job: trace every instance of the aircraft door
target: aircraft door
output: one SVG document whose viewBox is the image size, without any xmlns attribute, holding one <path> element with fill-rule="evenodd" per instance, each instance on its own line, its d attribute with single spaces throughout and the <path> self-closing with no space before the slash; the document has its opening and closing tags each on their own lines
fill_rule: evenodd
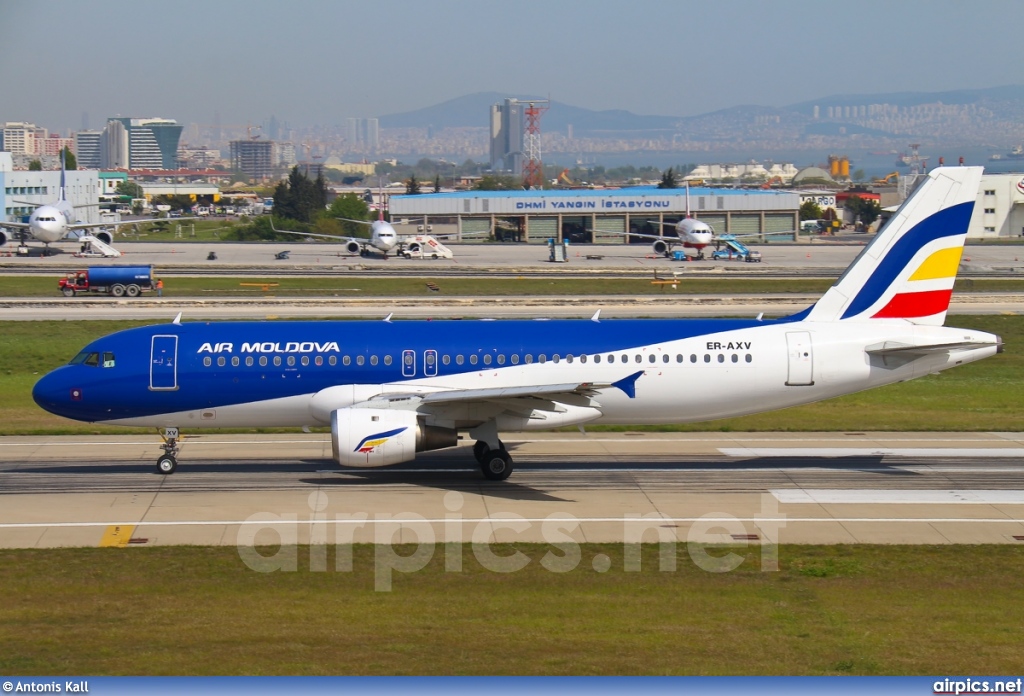
<svg viewBox="0 0 1024 696">
<path fill-rule="evenodd" d="M 176 379 L 177 375 L 177 357 L 178 337 L 169 335 L 157 335 L 152 337 L 151 346 L 150 383 L 150 390 L 176 390 L 178 387 Z"/>
<path fill-rule="evenodd" d="M 415 377 L 416 371 L 416 362 L 415 351 L 411 350 L 404 350 L 402 360 L 402 375 L 405 377 Z"/>
<path fill-rule="evenodd" d="M 438 371 L 437 360 L 437 350 L 430 349 L 425 351 L 423 356 L 424 364 L 424 375 L 428 377 L 436 376 Z"/>
<path fill-rule="evenodd" d="M 814 384 L 813 377 L 813 352 L 810 332 L 802 331 L 800 332 L 787 332 L 788 370 L 787 386 L 810 386 Z"/>
</svg>

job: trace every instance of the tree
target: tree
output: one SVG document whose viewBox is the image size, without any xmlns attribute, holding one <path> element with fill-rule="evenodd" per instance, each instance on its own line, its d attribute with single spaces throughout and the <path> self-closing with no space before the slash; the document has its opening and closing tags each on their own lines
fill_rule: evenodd
<svg viewBox="0 0 1024 696">
<path fill-rule="evenodd" d="M 661 180 L 658 185 L 658 189 L 673 189 L 678 188 L 678 184 L 676 180 L 673 168 L 670 167 L 662 176 Z"/>
<path fill-rule="evenodd" d="M 415 174 L 411 174 L 409 178 L 406 183 L 406 195 L 417 195 L 421 194 L 421 191 L 419 182 L 416 178 Z"/>
<path fill-rule="evenodd" d="M 441 192 L 441 181 L 440 174 L 436 174 L 434 182 L 434 193 L 438 193 Z"/>
<path fill-rule="evenodd" d="M 862 169 L 857 169 L 853 171 L 852 176 L 853 181 L 857 181 L 858 182 L 863 181 L 866 177 L 865 171 Z"/>
<path fill-rule="evenodd" d="M 881 209 L 880 205 L 877 201 L 864 199 L 856 195 L 852 195 L 847 198 L 845 206 L 847 210 L 851 213 L 855 221 L 859 221 L 863 225 L 865 229 L 869 227 L 877 220 L 881 213 Z"/>
<path fill-rule="evenodd" d="M 332 219 L 340 219 L 343 234 L 356 237 L 367 238 L 370 230 L 369 226 L 347 221 L 344 220 L 369 220 L 369 207 L 363 199 L 354 193 L 349 193 L 337 197 L 332 203 L 326 214 Z"/>
<path fill-rule="evenodd" d="M 521 184 L 510 176 L 500 176 L 491 174 L 483 176 L 479 179 L 474 187 L 475 190 L 491 191 L 506 190 L 512 190 L 521 188 Z"/>
<path fill-rule="evenodd" d="M 35 159 L 29 162 L 29 171 L 42 171 L 42 164 L 39 159 Z"/>
<path fill-rule="evenodd" d="M 77 164 L 77 160 L 74 154 L 70 150 L 67 146 L 63 149 L 65 165 L 65 169 L 69 171 L 78 169 Z"/>
<path fill-rule="evenodd" d="M 143 189 L 142 186 L 135 182 L 125 180 L 120 182 L 116 188 L 115 193 L 120 196 L 125 196 L 134 199 L 140 199 L 144 197 Z"/>
<path fill-rule="evenodd" d="M 799 216 L 800 221 L 813 220 L 817 220 L 822 218 L 822 211 L 819 205 L 813 201 L 809 200 L 800 205 Z"/>
<path fill-rule="evenodd" d="M 287 180 L 280 182 L 277 186 L 274 193 L 274 209 L 277 216 L 300 222 L 309 223 L 315 221 L 325 209 L 327 193 L 326 183 L 321 173 L 313 182 L 295 166 L 291 171 Z"/>
</svg>

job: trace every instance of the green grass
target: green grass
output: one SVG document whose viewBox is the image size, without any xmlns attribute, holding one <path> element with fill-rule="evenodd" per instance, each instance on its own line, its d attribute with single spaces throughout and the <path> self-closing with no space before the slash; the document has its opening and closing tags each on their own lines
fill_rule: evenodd
<svg viewBox="0 0 1024 696">
<path fill-rule="evenodd" d="M 234 548 L 179 547 L 0 551 L 0 673 L 71 675 L 407 674 L 650 675 L 1013 674 L 1020 670 L 1020 608 L 1024 599 L 1024 548 L 981 546 L 792 546 L 780 548 L 780 571 L 761 573 L 757 548 L 733 549 L 747 558 L 731 573 L 710 573 L 698 569 L 680 544 L 677 571 L 658 572 L 656 547 L 645 547 L 642 572 L 624 572 L 622 545 L 583 545 L 580 567 L 565 573 L 548 572 L 538 562 L 552 546 L 494 546 L 500 556 L 519 550 L 532 560 L 523 571 L 504 574 L 484 570 L 466 546 L 462 572 L 445 572 L 441 549 L 422 572 L 395 575 L 392 592 L 374 592 L 374 548 L 356 546 L 352 572 L 309 572 L 308 547 L 298 548 L 298 572 L 257 573 L 245 567 Z M 600 552 L 612 559 L 607 573 L 592 571 L 591 560 Z M 326 567 L 334 568 L 332 547 Z"/>
<path fill-rule="evenodd" d="M 834 281 L 829 279 L 789 279 L 681 278 L 677 288 L 652 284 L 652 278 L 617 278 L 557 279 L 535 278 L 454 278 L 450 277 L 416 278 L 274 277 L 253 276 L 239 277 L 169 277 L 164 275 L 166 297 L 200 298 L 215 297 L 344 297 L 415 296 L 537 296 L 578 297 L 592 295 L 668 295 L 685 296 L 689 294 L 822 294 Z M 60 297 L 57 281 L 61 273 L 50 276 L 0 276 L 0 297 Z M 962 279 L 957 281 L 956 292 L 1024 292 L 1024 279 Z M 251 283 L 266 282 L 278 284 L 265 292 Z M 439 286 L 440 294 L 427 289 L 427 282 Z"/>
<path fill-rule="evenodd" d="M 1004 354 L 927 377 L 801 407 L 732 419 L 684 425 L 660 426 L 594 426 L 587 430 L 680 431 L 835 431 L 840 430 L 917 431 L 1024 431 L 1024 400 L 1020 387 L 1024 380 L 1024 316 L 952 316 L 947 324 L 996 333 L 1003 337 L 1006 347 Z M 98 337 L 126 328 L 151 323 L 144 321 L 41 321 L 37 322 L 4 322 L 0 338 L 0 435 L 110 433 L 140 432 L 136 429 L 92 425 L 65 420 L 42 411 L 31 400 L 31 387 L 43 373 L 68 361 L 81 347 Z"/>
</svg>

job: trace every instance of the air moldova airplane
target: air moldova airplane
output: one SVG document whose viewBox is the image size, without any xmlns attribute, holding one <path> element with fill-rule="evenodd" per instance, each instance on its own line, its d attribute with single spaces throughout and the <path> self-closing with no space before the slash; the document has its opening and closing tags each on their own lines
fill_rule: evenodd
<svg viewBox="0 0 1024 696">
<path fill-rule="evenodd" d="M 257 322 L 175 323 L 120 331 L 90 343 L 66 365 L 47 374 L 35 386 L 32 397 L 47 411 L 79 421 L 164 428 L 159 473 L 176 471 L 180 428 L 330 426 L 334 459 L 345 467 L 378 467 L 413 460 L 418 452 L 455 446 L 462 431 L 475 440 L 474 452 L 486 479 L 503 480 L 512 472 L 513 461 L 500 438 L 501 431 L 530 431 L 593 423 L 650 424 L 693 422 L 739 416 L 808 403 L 922 376 L 994 355 L 1003 349 L 998 335 L 943 326 L 982 171 L 980 167 L 936 168 L 821 299 L 804 312 L 777 320 L 718 319 L 622 320 L 496 321 Z"/>
</svg>

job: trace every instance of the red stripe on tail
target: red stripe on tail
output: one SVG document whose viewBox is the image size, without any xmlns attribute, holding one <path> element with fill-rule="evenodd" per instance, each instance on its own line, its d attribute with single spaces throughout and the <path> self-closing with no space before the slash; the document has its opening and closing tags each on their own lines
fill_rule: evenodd
<svg viewBox="0 0 1024 696">
<path fill-rule="evenodd" d="M 885 307 L 875 314 L 872 318 L 913 318 L 929 316 L 948 310 L 952 289 L 948 289 L 911 293 L 901 293 L 894 296 Z"/>
</svg>

